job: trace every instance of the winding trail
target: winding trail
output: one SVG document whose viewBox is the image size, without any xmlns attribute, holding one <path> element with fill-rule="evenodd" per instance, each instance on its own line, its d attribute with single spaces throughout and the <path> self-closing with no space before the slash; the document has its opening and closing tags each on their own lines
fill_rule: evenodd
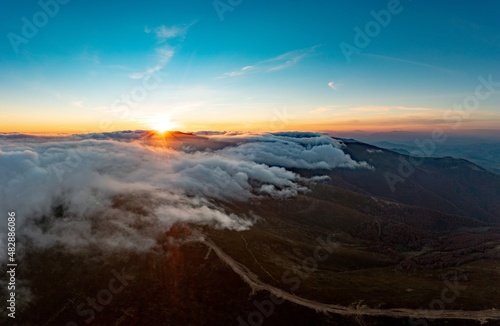
<svg viewBox="0 0 500 326">
<path fill-rule="evenodd" d="M 491 309 L 487 310 L 472 311 L 460 310 L 429 310 L 402 308 L 384 309 L 366 308 L 360 307 L 352 308 L 339 305 L 322 303 L 297 296 L 281 289 L 265 283 L 259 280 L 258 276 L 250 271 L 247 267 L 236 261 L 222 250 L 212 241 L 198 231 L 192 230 L 198 241 L 210 248 L 224 262 L 250 286 L 253 292 L 260 291 L 266 291 L 277 297 L 284 299 L 288 301 L 314 310 L 318 312 L 332 313 L 341 315 L 366 316 L 376 316 L 400 318 L 429 319 L 460 319 L 480 321 L 482 324 L 492 319 L 500 319 L 500 310 Z"/>
</svg>

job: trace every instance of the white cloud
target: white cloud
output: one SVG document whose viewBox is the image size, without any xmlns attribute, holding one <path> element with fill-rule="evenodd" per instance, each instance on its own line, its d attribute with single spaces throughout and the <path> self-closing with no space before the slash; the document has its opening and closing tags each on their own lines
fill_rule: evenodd
<svg viewBox="0 0 500 326">
<path fill-rule="evenodd" d="M 330 105 L 332 106 L 327 106 L 319 107 L 315 109 L 310 111 L 310 113 L 317 114 L 319 114 L 334 110 L 335 109 L 339 107 L 335 105 Z"/>
<path fill-rule="evenodd" d="M 302 187 L 295 182 L 297 175 L 284 169 L 243 161 L 217 154 L 199 153 L 189 154 L 177 151 L 143 145 L 133 140 L 141 137 L 140 133 L 131 132 L 112 135 L 92 135 L 93 140 L 76 137 L 53 140 L 44 138 L 22 139 L 11 138 L 0 140 L 0 181 L 2 185 L 0 192 L 0 207 L 6 211 L 14 211 L 18 214 L 19 240 L 42 248 L 60 244 L 72 251 L 97 244 L 103 248 L 123 248 L 145 250 L 154 245 L 156 236 L 176 222 L 184 221 L 240 230 L 251 226 L 251 220 L 226 212 L 215 204 L 212 200 L 244 200 L 264 194 L 268 194 L 280 197 L 297 193 Z M 63 217 L 54 217 L 53 209 L 60 205 L 66 208 Z M 261 191 L 259 187 L 266 184 L 275 186 L 276 190 L 270 193 Z M 95 139 L 108 136 L 127 141 Z M 132 227 L 139 222 L 143 226 L 139 229 Z"/>
<path fill-rule="evenodd" d="M 334 90 L 337 90 L 337 88 L 334 82 L 332 81 L 331 80 L 328 84 L 328 88 L 329 87 Z"/>
<path fill-rule="evenodd" d="M 190 27 L 194 25 L 198 21 L 195 21 L 189 24 L 172 26 L 161 25 L 154 28 L 155 36 L 159 43 L 162 43 L 169 39 L 179 38 L 183 38 L 186 34 Z M 146 33 L 150 33 L 151 29 L 146 26 L 145 31 Z"/>
<path fill-rule="evenodd" d="M 83 108 L 85 107 L 84 105 L 84 101 L 82 100 L 75 100 L 77 101 L 73 101 L 72 104 L 75 107 L 79 108 Z"/>
<path fill-rule="evenodd" d="M 163 41 L 167 39 L 174 38 L 180 36 L 184 36 L 187 30 L 186 28 L 181 27 L 177 26 L 167 27 L 165 25 L 161 25 L 155 29 L 156 36 L 159 41 Z"/>
<path fill-rule="evenodd" d="M 165 47 L 156 48 L 155 51 L 157 59 L 157 64 L 153 67 L 148 68 L 144 71 L 130 74 L 129 77 L 133 79 L 140 79 L 146 76 L 150 76 L 162 70 L 170 61 L 173 57 L 175 53 L 174 49 L 167 46 L 163 46 Z"/>
<path fill-rule="evenodd" d="M 238 215 L 223 208 L 223 202 L 246 201 L 263 197 L 289 198 L 307 190 L 306 183 L 326 180 L 325 175 L 305 179 L 285 168 L 328 169 L 339 167 L 357 168 L 367 167 L 366 163 L 357 163 L 341 151 L 341 144 L 326 136 L 312 133 L 282 133 L 258 135 L 254 134 L 204 132 L 215 140 L 222 136 L 227 147 L 217 150 L 187 150 L 183 144 L 178 150 L 166 148 L 150 137 L 150 131 L 119 131 L 121 132 L 89 134 L 66 137 L 37 136 L 21 134 L 0 134 L 0 208 L 5 212 L 16 211 L 17 254 L 20 258 L 27 251 L 57 247 L 68 252 L 84 252 L 97 248 L 104 251 L 147 251 L 156 246 L 158 237 L 162 236 L 174 223 L 183 222 L 235 230 L 245 230 L 252 226 L 257 217 Z M 29 301 L 29 287 L 20 284 L 25 301 Z M 0 262 L 6 262 L 6 251 L 0 252 Z M 0 234 L 6 234 L 6 223 L 1 223 Z M 5 247 L 6 237 L 1 237 L 0 246 Z"/>
<path fill-rule="evenodd" d="M 161 25 L 153 29 L 147 26 L 144 27 L 144 32 L 148 34 L 154 32 L 156 38 L 159 44 L 163 43 L 169 39 L 178 39 L 183 40 L 187 33 L 190 27 L 194 25 L 197 21 L 191 23 L 186 25 L 172 26 L 168 27 L 164 25 Z M 157 59 L 157 63 L 152 67 L 148 68 L 143 71 L 130 74 L 129 77 L 133 79 L 140 79 L 151 75 L 160 71 L 168 64 L 175 54 L 175 50 L 171 46 L 165 45 L 166 46 L 157 47 L 155 50 L 155 54 Z"/>
<path fill-rule="evenodd" d="M 221 149 L 204 150 L 196 145 L 200 138 L 190 135 L 186 144 L 179 145 L 178 149 L 166 148 L 150 137 L 149 131 L 124 131 L 109 133 L 78 135 L 67 137 L 40 137 L 18 134 L 0 134 L 0 206 L 4 212 L 15 211 L 17 215 L 19 253 L 28 247 L 49 248 L 57 245 L 69 251 L 85 250 L 96 245 L 103 250 L 147 250 L 155 246 L 157 237 L 177 222 L 185 222 L 237 230 L 248 229 L 253 223 L 254 217 L 239 216 L 223 208 L 222 202 L 246 201 L 262 197 L 287 198 L 308 190 L 302 177 L 286 168 L 320 169 L 349 168 L 369 168 L 369 164 L 357 162 L 343 152 L 340 143 L 324 135 L 312 133 L 282 133 L 258 135 L 214 134 L 207 142 L 223 137 L 227 146 Z M 5 252 L 1 252 L 0 261 L 6 260 Z M 7 224 L 1 224 L 0 231 L 4 233 Z M 0 245 L 4 245 L 6 238 L 1 238 Z M 55 212 L 57 207 L 62 214 L 58 216 Z"/>
<path fill-rule="evenodd" d="M 168 63 L 171 59 L 174 56 L 175 52 L 172 48 L 168 47 L 160 47 L 162 48 L 157 48 L 156 51 L 157 57 L 158 55 L 160 65 L 164 65 Z"/>
<path fill-rule="evenodd" d="M 407 111 L 411 112 L 415 112 L 430 111 L 434 109 L 422 107 L 417 107 L 395 106 L 361 106 L 359 107 L 351 107 L 350 106 L 349 111 L 361 112 L 366 112 L 383 114 L 390 113 L 407 112 Z"/>
<path fill-rule="evenodd" d="M 272 166 L 277 166 L 287 168 L 320 169 L 330 170 L 336 168 L 372 168 L 365 162 L 356 162 L 347 154 L 342 151 L 342 144 L 328 136 L 315 133 L 293 132 L 280 132 L 282 133 L 267 134 L 240 140 L 241 144 L 236 147 L 230 147 L 223 150 L 226 153 L 237 158 L 247 160 Z"/>
<path fill-rule="evenodd" d="M 155 49 L 155 53 L 157 58 L 157 64 L 153 67 L 148 68 L 144 71 L 130 74 L 129 77 L 133 79 L 141 79 L 146 76 L 150 76 L 162 70 L 170 61 L 173 57 L 175 53 L 174 49 L 173 49 L 168 46 L 163 46 Z"/>
<path fill-rule="evenodd" d="M 318 46 L 314 46 L 314 47 L 287 52 L 276 57 L 259 62 L 253 65 L 248 65 L 241 68 L 240 69 L 222 74 L 219 78 L 230 77 L 234 77 L 256 72 L 268 72 L 277 71 L 289 68 L 295 65 L 307 57 L 313 54 Z"/>
</svg>

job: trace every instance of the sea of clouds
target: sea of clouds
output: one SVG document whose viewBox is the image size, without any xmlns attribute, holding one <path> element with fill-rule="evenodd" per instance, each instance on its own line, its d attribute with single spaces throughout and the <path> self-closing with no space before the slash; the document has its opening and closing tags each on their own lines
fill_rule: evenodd
<svg viewBox="0 0 500 326">
<path fill-rule="evenodd" d="M 289 169 L 331 170 L 337 168 L 371 168 L 367 163 L 355 161 L 342 151 L 341 143 L 323 134 L 291 132 L 267 134 L 201 133 L 185 138 L 158 139 L 146 131 L 125 131 L 109 133 L 49 137 L 18 134 L 0 134 L 0 212 L 16 211 L 18 254 L 29 248 L 42 249 L 58 246 L 70 251 L 77 251 L 96 246 L 101 249 L 146 251 L 155 246 L 157 237 L 166 231 L 176 222 L 185 222 L 235 230 L 244 230 L 251 227 L 257 217 L 237 215 L 223 208 L 226 202 L 245 202 L 265 197 L 280 199 L 289 198 L 307 190 L 308 181 Z M 0 237 L 0 246 L 5 248 L 6 235 Z M 217 146 L 200 146 L 198 140 L 203 140 L 205 144 L 220 144 Z M 0 229 L 4 235 L 7 230 L 6 222 L 1 224 Z M 3 251 L 0 255 L 2 263 L 7 257 Z"/>
</svg>

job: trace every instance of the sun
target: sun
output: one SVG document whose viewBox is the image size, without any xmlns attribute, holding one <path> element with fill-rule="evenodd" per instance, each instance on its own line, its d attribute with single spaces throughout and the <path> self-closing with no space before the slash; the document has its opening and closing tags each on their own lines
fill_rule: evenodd
<svg viewBox="0 0 500 326">
<path fill-rule="evenodd" d="M 177 126 L 178 126 L 178 123 L 171 121 L 170 117 L 166 115 L 162 114 L 161 115 L 157 115 L 150 120 L 150 124 L 151 128 L 152 128 L 158 132 L 163 133 L 164 133 L 171 130 Z"/>
</svg>

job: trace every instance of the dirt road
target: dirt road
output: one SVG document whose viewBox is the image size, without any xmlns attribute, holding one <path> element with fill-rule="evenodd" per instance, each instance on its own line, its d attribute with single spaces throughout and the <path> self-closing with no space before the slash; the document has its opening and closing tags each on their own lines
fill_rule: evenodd
<svg viewBox="0 0 500 326">
<path fill-rule="evenodd" d="M 388 309 L 383 309 L 365 308 L 359 307 L 355 308 L 332 304 L 323 303 L 303 298 L 295 295 L 273 286 L 265 283 L 259 280 L 258 276 L 251 272 L 247 267 L 236 261 L 222 250 L 216 244 L 199 233 L 198 240 L 208 247 L 237 274 L 251 287 L 253 291 L 267 291 L 275 296 L 305 307 L 313 309 L 319 312 L 325 312 L 343 315 L 353 315 L 382 316 L 400 318 L 411 318 L 418 319 L 422 318 L 433 319 L 459 319 L 474 320 L 482 322 L 493 319 L 500 319 L 500 310 L 493 309 L 476 311 L 452 310 L 421 310 L 404 308 Z"/>
</svg>

